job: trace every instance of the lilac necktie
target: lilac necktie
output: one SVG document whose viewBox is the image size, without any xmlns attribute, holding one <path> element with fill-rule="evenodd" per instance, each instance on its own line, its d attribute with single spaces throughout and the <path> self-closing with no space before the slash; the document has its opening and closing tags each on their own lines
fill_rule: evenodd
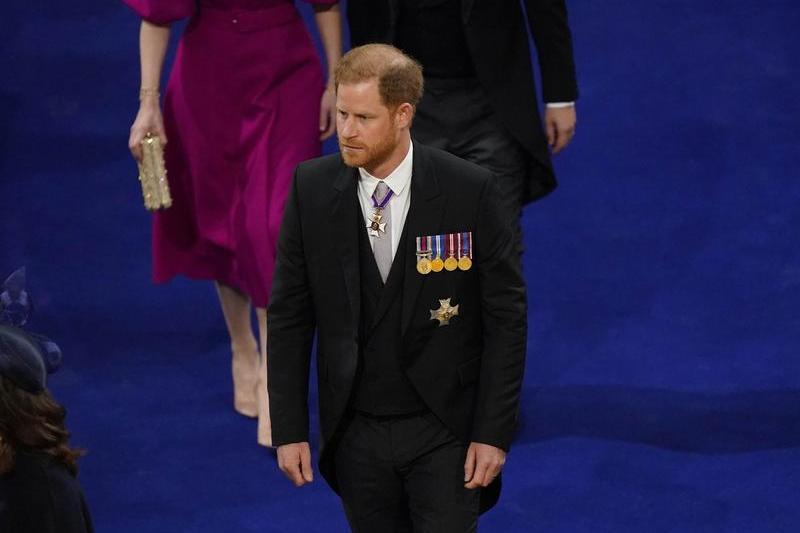
<svg viewBox="0 0 800 533">
<path fill-rule="evenodd" d="M 386 283 L 392 262 L 392 244 L 391 213 L 390 204 L 387 202 L 384 207 L 380 210 L 381 222 L 385 222 L 384 231 L 377 232 L 377 236 L 373 236 L 373 252 L 382 280 Z M 379 206 L 387 199 L 386 196 L 391 192 L 388 186 L 381 180 L 377 186 L 373 195 L 373 202 L 374 206 Z"/>
</svg>

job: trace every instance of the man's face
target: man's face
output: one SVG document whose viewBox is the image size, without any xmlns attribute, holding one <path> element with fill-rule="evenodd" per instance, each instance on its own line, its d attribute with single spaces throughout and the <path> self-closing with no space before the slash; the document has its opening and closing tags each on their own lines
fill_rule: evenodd
<svg viewBox="0 0 800 533">
<path fill-rule="evenodd" d="M 391 110 L 382 103 L 379 93 L 377 79 L 353 84 L 339 84 L 337 91 L 337 131 L 340 150 L 345 164 L 352 167 L 362 167 L 369 171 L 379 166 L 389 158 L 400 142 L 401 127 L 396 118 L 396 111 Z"/>
</svg>

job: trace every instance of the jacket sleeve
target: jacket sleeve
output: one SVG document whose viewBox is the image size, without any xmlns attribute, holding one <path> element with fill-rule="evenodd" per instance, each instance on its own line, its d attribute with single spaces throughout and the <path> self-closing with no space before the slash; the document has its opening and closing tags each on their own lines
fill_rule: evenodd
<svg viewBox="0 0 800 533">
<path fill-rule="evenodd" d="M 527 299 L 520 254 L 514 238 L 512 226 L 504 215 L 496 180 L 488 180 L 483 192 L 474 237 L 474 258 L 479 277 L 482 315 L 483 345 L 477 402 L 475 410 L 471 440 L 508 450 L 515 430 L 526 355 L 527 331 Z"/>
<path fill-rule="evenodd" d="M 157 25 L 167 25 L 184 18 L 191 16 L 194 12 L 196 5 L 194 0 L 123 0 L 123 2 L 139 15 L 142 19 Z"/>
<path fill-rule="evenodd" d="M 295 174 L 285 207 L 277 250 L 276 264 L 267 316 L 268 326 L 268 387 L 273 445 L 277 446 L 290 443 L 309 441 L 308 388 L 312 342 L 315 329 L 315 316 L 305 261 L 298 183 L 299 168 Z"/>
<path fill-rule="evenodd" d="M 543 97 L 545 102 L 565 102 L 578 100 L 578 92 L 574 61 L 572 40 L 565 0 L 524 0 L 528 19 L 537 50 L 537 54 L 541 75 Z"/>
</svg>

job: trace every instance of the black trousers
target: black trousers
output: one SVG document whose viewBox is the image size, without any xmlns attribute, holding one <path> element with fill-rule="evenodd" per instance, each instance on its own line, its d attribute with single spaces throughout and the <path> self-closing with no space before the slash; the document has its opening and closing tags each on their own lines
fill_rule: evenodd
<svg viewBox="0 0 800 533">
<path fill-rule="evenodd" d="M 521 228 L 520 223 L 529 159 L 522 145 L 510 134 L 491 108 L 486 95 L 478 80 L 473 78 L 448 79 L 426 78 L 424 95 L 418 106 L 412 129 L 413 136 L 424 144 L 442 149 L 485 168 L 495 174 L 509 217 L 509 222 L 514 228 L 521 252 Z"/>
<path fill-rule="evenodd" d="M 480 491 L 464 489 L 464 467 L 466 449 L 435 416 L 430 413 L 401 418 L 379 419 L 356 413 L 352 415 L 333 455 L 340 494 L 348 521 L 354 533 L 464 533 L 477 531 Z"/>
</svg>

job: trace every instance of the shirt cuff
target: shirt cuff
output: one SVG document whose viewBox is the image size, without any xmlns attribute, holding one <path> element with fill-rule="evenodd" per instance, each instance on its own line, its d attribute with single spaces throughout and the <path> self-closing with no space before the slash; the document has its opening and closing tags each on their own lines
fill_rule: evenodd
<svg viewBox="0 0 800 533">
<path fill-rule="evenodd" d="M 546 107 L 551 108 L 563 108 L 572 107 L 576 104 L 573 100 L 572 102 L 550 102 L 546 103 Z"/>
</svg>

